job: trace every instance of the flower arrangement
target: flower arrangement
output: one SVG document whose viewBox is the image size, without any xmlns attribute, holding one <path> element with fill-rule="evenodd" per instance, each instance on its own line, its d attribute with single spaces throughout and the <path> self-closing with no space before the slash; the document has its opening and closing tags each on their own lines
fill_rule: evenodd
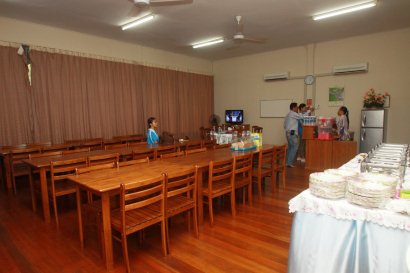
<svg viewBox="0 0 410 273">
<path fill-rule="evenodd" d="M 390 95 L 386 92 L 384 94 L 378 93 L 372 88 L 366 92 L 363 98 L 363 106 L 366 108 L 383 108 L 386 98 L 386 97 Z"/>
</svg>

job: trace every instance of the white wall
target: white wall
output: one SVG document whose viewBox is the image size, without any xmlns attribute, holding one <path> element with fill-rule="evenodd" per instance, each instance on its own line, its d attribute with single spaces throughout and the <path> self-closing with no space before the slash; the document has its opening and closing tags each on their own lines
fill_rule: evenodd
<svg viewBox="0 0 410 273">
<path fill-rule="evenodd" d="M 203 74 L 212 74 L 212 62 L 207 60 L 187 56 L 133 44 L 90 35 L 32 23 L 0 17 L 0 40 L 7 42 L 24 43 L 31 45 L 40 46 L 96 55 L 121 59 L 132 61 L 147 65 Z"/>
<path fill-rule="evenodd" d="M 278 144 L 286 142 L 283 131 L 283 118 L 259 118 L 259 100 L 268 99 L 292 99 L 297 102 L 303 102 L 305 87 L 302 79 L 284 81 L 264 82 L 262 78 L 264 74 L 277 72 L 290 71 L 292 76 L 302 76 L 313 73 L 330 73 L 333 65 L 340 65 L 353 64 L 365 62 L 369 62 L 369 73 L 360 74 L 320 77 L 316 79 L 316 105 L 320 105 L 320 109 L 316 111 L 316 115 L 335 116 L 338 107 L 328 107 L 328 88 L 338 86 L 345 88 L 345 104 L 350 110 L 351 129 L 356 132 L 356 141 L 360 125 L 360 111 L 362 107 L 362 98 L 365 91 L 372 87 L 381 92 L 388 91 L 391 95 L 391 106 L 389 110 L 389 117 L 387 141 L 391 142 L 410 143 L 410 116 L 409 112 L 410 94 L 410 28 L 394 31 L 354 37 L 345 39 L 286 49 L 218 61 L 214 62 L 215 88 L 215 112 L 223 117 L 225 109 L 245 109 L 245 122 L 264 127 L 264 142 Z M 314 87 L 309 87 L 305 89 L 309 97 L 313 93 Z"/>
</svg>

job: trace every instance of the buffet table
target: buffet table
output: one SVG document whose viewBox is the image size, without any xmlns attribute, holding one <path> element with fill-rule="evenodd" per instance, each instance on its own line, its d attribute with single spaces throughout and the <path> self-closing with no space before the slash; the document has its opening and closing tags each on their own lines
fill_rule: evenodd
<svg viewBox="0 0 410 273">
<path fill-rule="evenodd" d="M 290 201 L 289 206 L 290 212 L 295 213 L 293 220 L 290 251 L 289 250 L 288 272 L 294 273 L 299 272 L 307 273 L 340 272 L 355 272 L 359 273 L 374 272 L 390 272 L 394 273 L 409 272 L 406 265 L 406 257 L 410 242 L 410 216 L 400 214 L 381 209 L 368 209 L 348 203 L 345 199 L 337 200 L 328 200 L 316 197 L 306 190 Z"/>
<path fill-rule="evenodd" d="M 371 155 L 360 154 L 336 170 L 327 170 L 323 173 L 312 173 L 309 178 L 309 188 L 289 201 L 289 213 L 294 213 L 288 263 L 288 272 L 293 273 L 352 272 L 356 273 L 385 272 L 397 273 L 402 272 L 410 272 L 410 200 L 402 199 L 396 199 L 401 187 L 399 181 L 410 182 L 410 176 L 407 172 L 410 168 L 410 159 L 402 161 L 398 158 L 399 166 L 407 166 L 406 172 L 402 169 L 386 168 L 381 161 L 377 165 L 377 153 L 384 154 L 384 160 L 388 159 L 383 150 L 388 148 L 380 148 Z M 375 171 L 390 171 L 390 176 L 383 173 L 370 172 L 360 173 L 364 169 L 369 171 L 373 165 Z M 407 151 L 395 153 L 399 156 L 408 154 L 409 150 L 407 145 Z M 400 176 L 392 175 L 394 172 Z"/>
</svg>

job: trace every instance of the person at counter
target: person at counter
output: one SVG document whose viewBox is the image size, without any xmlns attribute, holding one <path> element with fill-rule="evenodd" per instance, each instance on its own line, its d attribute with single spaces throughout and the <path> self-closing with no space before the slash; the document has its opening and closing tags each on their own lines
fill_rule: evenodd
<svg viewBox="0 0 410 273">
<path fill-rule="evenodd" d="M 309 108 L 305 103 L 301 103 L 298 107 L 299 109 L 299 113 L 302 117 L 301 118 L 298 122 L 298 128 L 299 144 L 297 152 L 298 157 L 297 160 L 303 162 L 305 161 L 305 150 L 306 142 L 303 138 L 302 140 L 303 128 L 303 117 L 312 115 L 314 112 L 314 108 Z"/>
<path fill-rule="evenodd" d="M 286 116 L 284 122 L 284 127 L 286 135 L 288 145 L 286 159 L 286 165 L 289 167 L 294 167 L 293 163 L 294 163 L 299 143 L 298 138 L 298 127 L 299 121 L 303 117 L 298 112 L 298 104 L 293 101 L 290 105 L 290 111 Z"/>
<path fill-rule="evenodd" d="M 337 133 L 339 140 L 343 141 L 350 140 L 349 127 L 349 112 L 347 108 L 348 107 L 343 106 L 341 107 L 340 107 L 337 114 L 336 121 Z"/>
</svg>

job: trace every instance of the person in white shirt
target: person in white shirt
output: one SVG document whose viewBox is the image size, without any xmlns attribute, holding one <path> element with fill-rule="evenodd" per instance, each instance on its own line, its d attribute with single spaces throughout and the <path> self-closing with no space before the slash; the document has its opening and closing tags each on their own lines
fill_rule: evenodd
<svg viewBox="0 0 410 273">
<path fill-rule="evenodd" d="M 290 111 L 285 118 L 284 123 L 284 127 L 288 144 L 287 150 L 286 161 L 286 165 L 289 167 L 294 167 L 293 163 L 295 159 L 298 148 L 299 143 L 298 142 L 298 130 L 299 120 L 302 119 L 302 114 L 301 116 L 298 112 L 298 107 L 297 103 L 294 102 L 290 104 Z"/>
</svg>

